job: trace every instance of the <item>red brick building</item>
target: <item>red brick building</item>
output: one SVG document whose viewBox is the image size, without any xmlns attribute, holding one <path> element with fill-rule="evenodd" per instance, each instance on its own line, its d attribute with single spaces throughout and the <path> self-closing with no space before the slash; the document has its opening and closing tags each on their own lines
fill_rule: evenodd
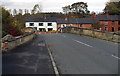
<svg viewBox="0 0 120 76">
<path fill-rule="evenodd" d="M 71 18 L 67 19 L 58 19 L 57 22 L 58 27 L 57 25 L 58 28 L 62 28 L 67 26 L 78 27 L 88 28 L 92 28 L 92 24 L 96 23 L 96 21 L 92 18 Z"/>
<path fill-rule="evenodd" d="M 116 32 L 120 30 L 120 16 L 118 15 L 108 15 L 108 13 L 105 15 L 97 15 L 96 17 L 94 13 L 94 16 L 93 16 L 95 20 L 99 22 L 101 25 L 100 31 L 101 29 L 103 31 Z"/>
</svg>

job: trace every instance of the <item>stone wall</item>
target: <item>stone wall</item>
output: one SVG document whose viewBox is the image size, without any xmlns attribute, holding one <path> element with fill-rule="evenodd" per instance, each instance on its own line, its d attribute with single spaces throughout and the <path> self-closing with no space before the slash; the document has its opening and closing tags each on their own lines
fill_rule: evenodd
<svg viewBox="0 0 120 76">
<path fill-rule="evenodd" d="M 110 41 L 119 42 L 120 42 L 120 35 L 119 35 L 115 33 L 108 32 L 96 30 L 84 28 L 72 27 L 66 27 L 62 29 L 63 31 L 63 33 L 70 33 L 82 35 L 86 35 L 92 37 L 101 39 Z"/>
<path fill-rule="evenodd" d="M 34 38 L 36 37 L 34 36 L 36 36 L 34 32 L 32 33 L 27 33 L 18 37 L 16 37 L 12 40 L 6 40 L 4 41 L 3 39 L 1 45 L 3 53 L 4 51 L 8 51 L 18 46 L 28 42 Z"/>
</svg>

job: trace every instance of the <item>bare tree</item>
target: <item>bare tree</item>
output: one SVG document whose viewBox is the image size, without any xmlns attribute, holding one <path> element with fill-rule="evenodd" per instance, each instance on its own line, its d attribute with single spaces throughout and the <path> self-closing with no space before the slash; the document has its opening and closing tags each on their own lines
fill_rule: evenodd
<svg viewBox="0 0 120 76">
<path fill-rule="evenodd" d="M 25 14 L 29 13 L 29 10 L 28 9 L 24 9 Z"/>
<path fill-rule="evenodd" d="M 21 9 L 19 9 L 19 14 L 23 14 L 23 10 Z"/>
<path fill-rule="evenodd" d="M 17 15 L 17 10 L 15 8 L 13 11 L 13 15 Z"/>
<path fill-rule="evenodd" d="M 12 14 L 12 10 L 10 9 L 7 11 L 11 14 Z"/>
</svg>

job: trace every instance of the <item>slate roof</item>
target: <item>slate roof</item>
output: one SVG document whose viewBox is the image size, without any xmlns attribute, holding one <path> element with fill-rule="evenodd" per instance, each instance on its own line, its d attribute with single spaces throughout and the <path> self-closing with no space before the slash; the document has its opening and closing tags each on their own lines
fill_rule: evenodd
<svg viewBox="0 0 120 76">
<path fill-rule="evenodd" d="M 93 24 L 97 22 L 93 19 L 91 18 L 71 18 L 67 20 L 62 19 L 58 19 L 57 22 L 59 24 Z"/>
<path fill-rule="evenodd" d="M 100 21 L 113 21 L 117 20 L 120 21 L 120 15 L 109 15 L 107 18 L 106 15 L 97 15 L 96 18 Z"/>
<path fill-rule="evenodd" d="M 28 18 L 27 17 L 26 22 L 56 22 L 56 18 L 54 17 L 50 17 L 48 18 Z"/>
<path fill-rule="evenodd" d="M 97 22 L 92 18 L 70 18 L 66 20 L 61 18 L 62 19 L 55 17 L 49 17 L 47 18 L 28 18 L 27 17 L 26 22 L 57 22 L 59 24 L 93 24 Z M 112 21 L 116 20 L 120 21 L 120 15 L 109 15 L 107 18 L 106 15 L 97 15 L 96 18 L 97 20 L 102 21 Z"/>
</svg>

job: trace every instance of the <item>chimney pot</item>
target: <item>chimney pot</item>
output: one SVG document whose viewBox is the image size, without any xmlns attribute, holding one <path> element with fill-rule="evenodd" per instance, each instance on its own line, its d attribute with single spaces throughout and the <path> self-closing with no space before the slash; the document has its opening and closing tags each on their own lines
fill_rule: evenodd
<svg viewBox="0 0 120 76">
<path fill-rule="evenodd" d="M 106 17 L 110 16 L 109 15 L 107 11 L 106 13 Z"/>
<path fill-rule="evenodd" d="M 96 19 L 96 13 L 93 13 L 93 18 Z"/>
</svg>

